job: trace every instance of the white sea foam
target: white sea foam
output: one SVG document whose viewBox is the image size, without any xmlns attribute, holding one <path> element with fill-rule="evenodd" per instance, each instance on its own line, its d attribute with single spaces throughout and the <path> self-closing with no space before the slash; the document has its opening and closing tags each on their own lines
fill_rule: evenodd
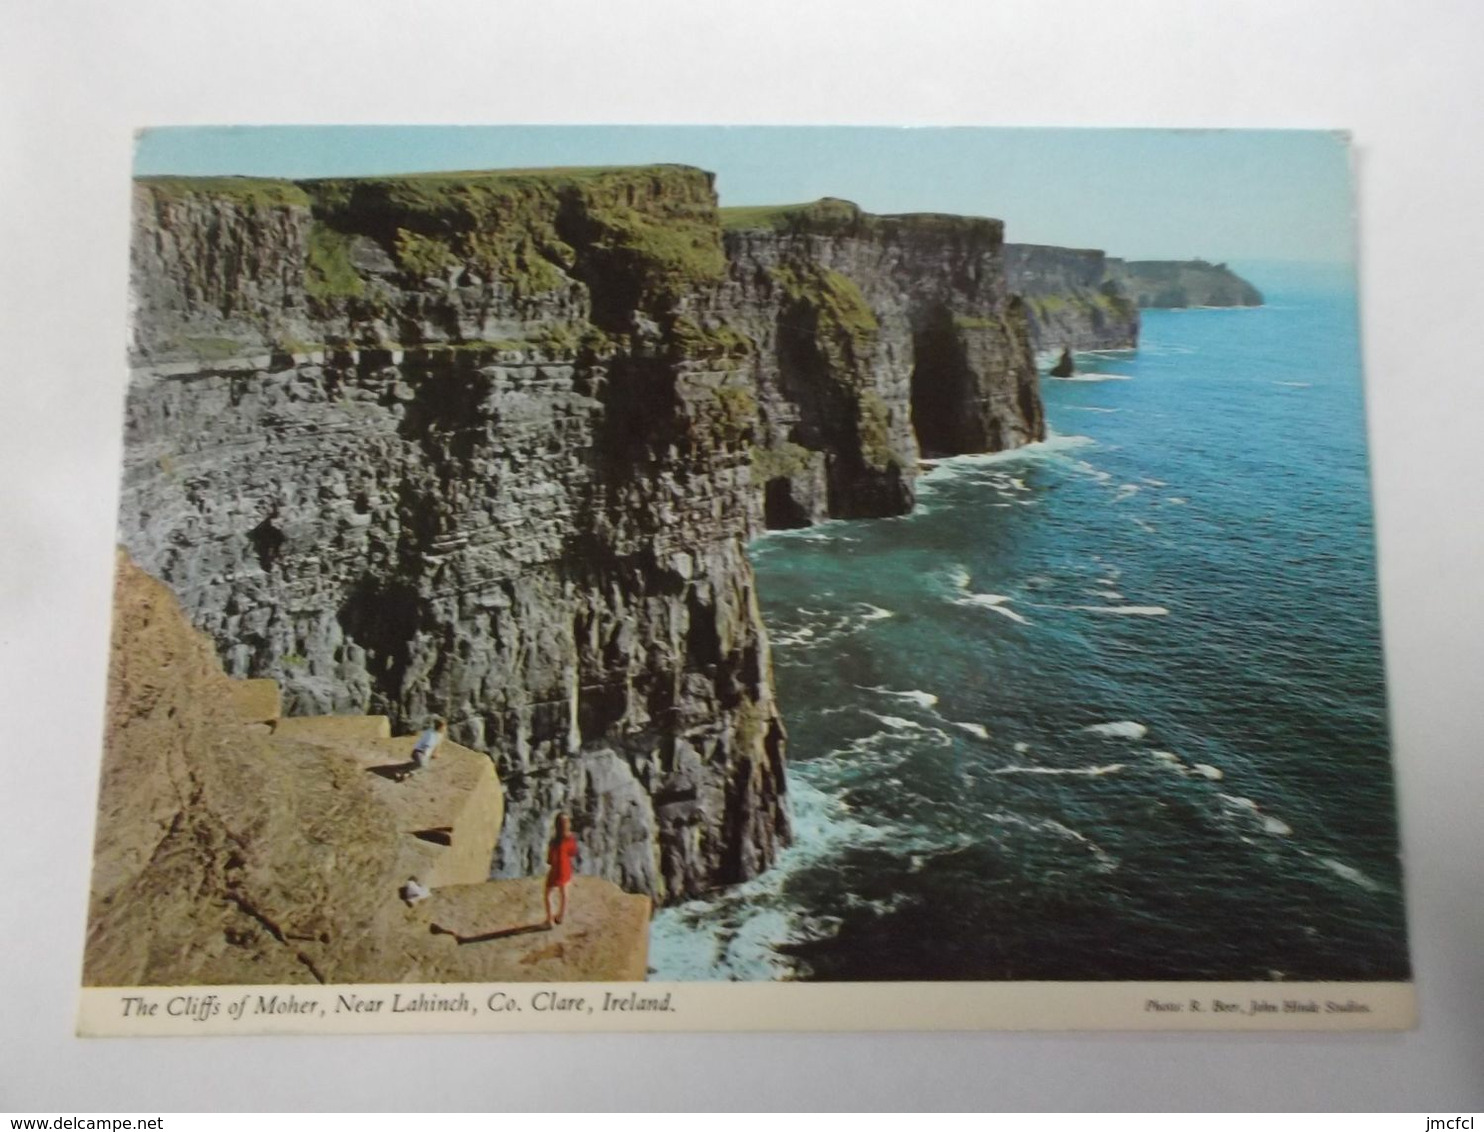
<svg viewBox="0 0 1484 1132">
<path fill-rule="evenodd" d="M 1030 744 L 1022 741 L 1014 744 L 1013 748 L 1016 753 L 1027 753 L 1030 749 Z"/>
<path fill-rule="evenodd" d="M 969 593 L 961 600 L 969 604 L 992 606 L 998 606 L 1012 599 L 1007 595 L 985 593 Z"/>
<path fill-rule="evenodd" d="M 984 815 L 987 822 L 1023 828 L 1035 833 L 1046 832 L 1082 845 L 1096 858 L 1102 871 L 1109 872 L 1117 868 L 1117 861 L 1097 844 L 1080 832 L 1053 819 L 1034 820 L 1012 812 L 996 811 Z"/>
<path fill-rule="evenodd" d="M 1093 595 L 1107 600 L 1114 601 L 1122 600 L 1124 595 L 1120 592 L 1113 590 L 1096 590 L 1090 591 Z"/>
<path fill-rule="evenodd" d="M 1182 497 L 1171 497 L 1166 500 L 1167 504 L 1176 505 L 1186 505 L 1189 501 Z"/>
<path fill-rule="evenodd" d="M 901 691 L 879 686 L 870 686 L 856 685 L 859 689 L 912 702 L 925 709 L 933 708 L 938 702 L 938 696 L 928 692 L 914 689 L 905 691 Z"/>
<path fill-rule="evenodd" d="M 1120 486 L 1114 498 L 1115 503 L 1121 502 L 1130 498 L 1140 491 L 1139 485 L 1125 483 Z"/>
<path fill-rule="evenodd" d="M 896 716 L 884 715 L 868 711 L 867 714 L 895 730 L 927 730 L 922 725 L 912 720 Z"/>
<path fill-rule="evenodd" d="M 1114 721 L 1105 723 L 1087 726 L 1081 729 L 1085 732 L 1113 738 L 1141 739 L 1148 733 L 1147 725 L 1134 721 Z"/>
<path fill-rule="evenodd" d="M 1225 802 L 1234 808 L 1244 810 L 1251 812 L 1256 812 L 1259 808 L 1257 803 L 1251 799 L 1243 796 L 1234 796 L 1226 794 L 1217 795 Z"/>
<path fill-rule="evenodd" d="M 989 737 L 988 729 L 983 725 L 978 723 L 957 721 L 949 721 L 955 726 L 979 738 L 987 741 Z"/>
<path fill-rule="evenodd" d="M 1029 620 L 1017 612 L 1009 608 L 1004 604 L 1011 599 L 1004 595 L 971 593 L 955 600 L 955 604 L 988 608 L 1016 622 L 1026 625 L 1031 624 Z"/>
<path fill-rule="evenodd" d="M 859 632 L 871 623 L 893 617 L 893 611 L 864 602 L 854 604 L 850 611 L 840 612 L 799 607 L 797 614 L 806 620 L 795 628 L 775 627 L 770 634 L 771 643 L 775 646 L 811 648 L 827 644 Z"/>
<path fill-rule="evenodd" d="M 1167 482 L 1157 479 L 1149 477 L 1141 477 L 1144 483 L 1157 487 L 1163 487 L 1168 486 Z"/>
<path fill-rule="evenodd" d="M 958 478 L 1019 461 L 1054 458 L 1059 459 L 1067 452 L 1096 443 L 1091 437 L 1074 434 L 1061 434 L 1048 431 L 1046 440 L 994 453 L 976 453 L 937 458 L 933 468 L 918 477 L 918 483 L 930 483 Z"/>
<path fill-rule="evenodd" d="M 1168 615 L 1170 610 L 1161 606 L 1141 606 L 1137 605 L 1101 606 L 1081 605 L 1066 607 L 1073 610 L 1104 614 L 1151 617 Z"/>
<path fill-rule="evenodd" d="M 1112 408 L 1093 406 L 1081 406 L 1069 405 L 1062 408 L 1077 411 L 1083 411 L 1104 414 L 1111 414 L 1121 412 L 1116 408 Z"/>
<path fill-rule="evenodd" d="M 807 625 L 792 631 L 780 631 L 775 629 L 770 636 L 771 642 L 774 646 L 783 645 L 801 645 L 809 643 L 815 634 L 815 630 Z"/>
<path fill-rule="evenodd" d="M 1067 768 L 1038 766 L 1008 766 L 994 769 L 987 773 L 999 775 L 1018 775 L 1075 776 L 1098 777 L 1119 772 L 1127 765 L 1120 763 L 1101 766 Z"/>
<path fill-rule="evenodd" d="M 1273 381 L 1273 385 L 1294 388 L 1308 388 L 1312 386 L 1312 382 Z"/>
<path fill-rule="evenodd" d="M 1122 381 L 1130 379 L 1130 375 L 1114 374 L 1093 372 L 1078 373 L 1065 377 L 1050 377 L 1051 380 L 1063 381 L 1071 383 L 1094 383 L 1110 381 Z"/>
<path fill-rule="evenodd" d="M 1380 887 L 1376 882 L 1364 874 L 1361 870 L 1333 859 L 1325 857 L 1319 859 L 1321 863 L 1337 875 L 1369 891 L 1379 891 Z"/>
<path fill-rule="evenodd" d="M 1218 781 L 1223 779 L 1224 775 L 1223 771 L 1211 765 L 1202 763 L 1197 763 L 1192 765 L 1191 769 L 1209 780 Z"/>
<path fill-rule="evenodd" d="M 1104 471 L 1085 461 L 1078 460 L 1071 463 L 1073 468 L 1086 474 L 1101 483 L 1109 482 L 1113 477 L 1111 473 Z"/>
<path fill-rule="evenodd" d="M 757 537 L 765 548 L 768 542 L 783 541 L 822 542 L 827 541 L 855 542 L 859 541 L 845 534 L 851 527 L 851 520 L 832 519 L 819 522 L 807 527 L 767 530 Z"/>
<path fill-rule="evenodd" d="M 1292 833 L 1291 827 L 1281 820 L 1275 817 L 1269 816 L 1263 818 L 1263 827 L 1266 832 L 1279 836 L 1286 836 Z"/>
<path fill-rule="evenodd" d="M 720 896 L 660 910 L 653 919 L 650 935 L 650 962 L 660 980 L 679 981 L 779 980 L 806 974 L 793 959 L 778 953 L 777 945 L 830 935 L 839 924 L 824 917 L 808 917 L 783 895 L 790 877 L 851 847 L 880 842 L 891 836 L 891 831 L 856 821 L 846 804 L 810 783 L 804 775 L 791 774 L 789 786 L 794 832 L 794 842 L 779 854 L 773 867 L 751 881 L 726 889 Z"/>
</svg>

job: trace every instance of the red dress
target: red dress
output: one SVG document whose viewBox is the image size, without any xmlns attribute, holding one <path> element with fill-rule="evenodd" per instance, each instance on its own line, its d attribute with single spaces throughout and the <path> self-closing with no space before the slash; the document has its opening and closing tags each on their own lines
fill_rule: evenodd
<svg viewBox="0 0 1484 1132">
<path fill-rule="evenodd" d="M 559 842 L 553 842 L 548 849 L 548 868 L 547 887 L 568 885 L 573 875 L 573 862 L 578 852 L 578 846 L 575 837 L 569 834 Z"/>
</svg>

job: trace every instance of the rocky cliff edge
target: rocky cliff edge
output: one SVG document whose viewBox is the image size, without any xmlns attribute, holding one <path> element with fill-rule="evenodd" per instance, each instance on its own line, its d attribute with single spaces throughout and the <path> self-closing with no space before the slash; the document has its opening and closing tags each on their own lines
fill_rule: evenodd
<svg viewBox="0 0 1484 1132">
<path fill-rule="evenodd" d="M 85 985 L 150 985 L 643 979 L 646 969 L 650 902 L 595 877 L 578 877 L 567 922 L 551 931 L 531 929 L 542 920 L 540 879 L 486 880 L 503 813 L 503 793 L 489 757 L 450 743 L 428 769 L 398 783 L 390 775 L 408 760 L 413 737 L 390 738 L 386 719 L 373 717 L 279 718 L 277 688 L 271 681 L 233 682 L 223 674 L 208 641 L 187 625 L 174 596 L 119 554 L 104 755 L 84 972 Z M 415 875 L 433 895 L 409 908 L 399 897 L 400 886 Z"/>
</svg>

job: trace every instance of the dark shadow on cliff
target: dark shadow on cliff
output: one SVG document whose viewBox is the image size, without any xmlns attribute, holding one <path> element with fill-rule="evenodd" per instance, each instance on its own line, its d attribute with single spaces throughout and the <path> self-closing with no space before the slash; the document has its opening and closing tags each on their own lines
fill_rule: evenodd
<svg viewBox="0 0 1484 1132">
<path fill-rule="evenodd" d="M 373 680 L 373 707 L 399 721 L 399 705 L 405 671 L 409 662 L 409 649 L 421 621 L 421 600 L 414 586 L 402 580 L 386 580 L 364 575 L 352 588 L 337 614 L 337 619 L 347 638 L 367 652 L 367 670 Z"/>
<path fill-rule="evenodd" d="M 913 333 L 913 365 L 910 384 L 911 418 L 921 453 L 928 458 L 960 454 L 983 449 L 987 438 L 982 435 L 982 423 L 970 409 L 978 403 L 976 378 L 969 364 L 962 333 L 946 307 L 938 306 L 925 314 Z M 997 447 L 996 438 L 991 439 L 990 451 Z"/>
<path fill-rule="evenodd" d="M 430 925 L 430 933 L 437 935 L 450 935 L 460 946 L 485 942 L 527 934 L 549 931 L 553 928 L 542 921 L 488 932 L 472 936 L 464 936 L 435 924 Z"/>
</svg>

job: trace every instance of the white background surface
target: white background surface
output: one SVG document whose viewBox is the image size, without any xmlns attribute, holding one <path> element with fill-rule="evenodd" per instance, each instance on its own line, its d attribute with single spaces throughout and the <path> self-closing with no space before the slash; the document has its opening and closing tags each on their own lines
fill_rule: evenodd
<svg viewBox="0 0 1484 1132">
<path fill-rule="evenodd" d="M 0 952 L 0 1110 L 137 1111 L 285 1108 L 894 1107 L 1458 1110 L 1484 1107 L 1484 690 L 1484 520 L 1478 484 L 1484 381 L 1479 352 L 1484 248 L 1484 7 L 1458 2 L 916 2 L 389 2 L 7 0 L 0 23 L 0 509 L 0 710 L 5 721 Z M 79 1041 L 71 1036 L 81 952 L 100 729 L 122 405 L 131 129 L 145 124 L 293 122 L 675 122 L 1292 127 L 1351 128 L 1359 148 L 1366 370 L 1381 549 L 1381 578 L 1421 1029 L 1403 1036 L 757 1035 Z"/>
</svg>

